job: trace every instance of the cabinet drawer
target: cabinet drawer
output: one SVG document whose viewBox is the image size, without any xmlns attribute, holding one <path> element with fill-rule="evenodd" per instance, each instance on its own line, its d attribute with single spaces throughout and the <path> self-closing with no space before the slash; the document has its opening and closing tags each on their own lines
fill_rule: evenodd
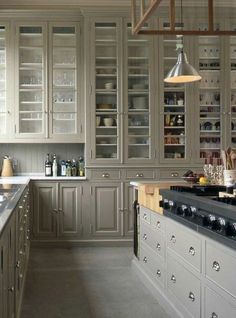
<svg viewBox="0 0 236 318">
<path fill-rule="evenodd" d="M 167 287 L 169 292 L 175 295 L 175 296 L 186 309 L 190 313 L 189 316 L 192 317 L 200 317 L 200 311 L 201 305 L 200 307 L 201 297 L 201 287 L 200 280 L 196 277 L 182 265 L 173 257 L 167 252 Z"/>
<path fill-rule="evenodd" d="M 93 170 L 91 171 L 91 175 L 92 179 L 107 180 L 111 180 L 120 179 L 121 177 L 121 172 L 120 170 L 108 169 L 101 169 L 97 170 Z"/>
<path fill-rule="evenodd" d="M 147 272 L 155 282 L 159 284 L 163 287 L 165 286 L 166 274 L 164 264 L 158 257 L 155 257 L 151 251 L 141 242 L 140 257 L 140 261 L 142 265 L 143 268 L 147 270 Z"/>
<path fill-rule="evenodd" d="M 226 299 L 219 295 L 214 291 L 207 287 L 205 289 L 205 296 L 204 317 L 207 318 L 235 318 L 236 316 L 236 303 L 234 306 L 226 300 Z"/>
<path fill-rule="evenodd" d="M 152 227 L 154 230 L 159 232 L 160 231 L 165 232 L 165 221 L 163 217 L 157 213 L 151 213 L 151 223 Z"/>
<path fill-rule="evenodd" d="M 177 169 L 161 169 L 160 172 L 160 179 L 180 179 L 186 171 L 186 169 L 181 170 Z"/>
<path fill-rule="evenodd" d="M 232 254 L 232 250 L 222 246 L 223 250 L 217 247 L 212 245 L 208 240 L 206 243 L 206 253 L 205 257 L 206 261 L 206 277 L 208 278 L 227 291 L 235 297 L 236 297 L 236 281 L 235 277 L 236 259 L 236 252 L 234 257 Z"/>
<path fill-rule="evenodd" d="M 166 226 L 166 235 L 167 247 L 175 252 L 182 257 L 188 262 L 199 272 L 201 272 L 201 242 L 200 238 L 199 238 L 192 233 L 189 232 L 185 227 L 181 227 L 178 223 L 175 224 L 171 223 L 167 223 Z"/>
<path fill-rule="evenodd" d="M 140 220 L 141 222 L 145 222 L 149 224 L 151 223 L 151 214 L 150 210 L 142 206 L 140 208 Z"/>
<path fill-rule="evenodd" d="M 155 177 L 155 170 L 145 169 L 127 169 L 126 172 L 126 178 L 129 179 L 154 179 Z"/>
<path fill-rule="evenodd" d="M 149 225 L 143 222 L 141 223 L 140 234 L 140 240 L 145 243 L 151 248 L 154 253 L 154 255 L 157 255 L 163 258 L 164 258 L 165 251 L 165 247 L 164 234 L 161 232 L 157 232 Z"/>
</svg>

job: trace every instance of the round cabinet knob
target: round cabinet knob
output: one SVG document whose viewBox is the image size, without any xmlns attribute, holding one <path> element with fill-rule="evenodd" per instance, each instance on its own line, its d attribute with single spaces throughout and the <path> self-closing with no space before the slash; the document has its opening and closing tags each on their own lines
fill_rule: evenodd
<svg viewBox="0 0 236 318">
<path fill-rule="evenodd" d="M 214 312 L 212 312 L 211 317 L 212 318 L 218 318 L 218 315 Z"/>
<path fill-rule="evenodd" d="M 191 246 L 189 249 L 189 254 L 193 256 L 195 255 L 195 249 Z"/>
<path fill-rule="evenodd" d="M 147 240 L 147 235 L 145 233 L 143 236 L 144 241 L 145 240 Z"/>
<path fill-rule="evenodd" d="M 158 243 L 157 242 L 156 248 L 159 252 L 161 249 L 161 245 Z"/>
<path fill-rule="evenodd" d="M 110 176 L 110 174 L 108 173 L 103 173 L 102 176 L 104 178 L 109 178 Z"/>
<path fill-rule="evenodd" d="M 144 257 L 143 260 L 144 263 L 147 263 L 147 257 Z"/>
<path fill-rule="evenodd" d="M 212 265 L 212 267 L 215 271 L 219 272 L 220 270 L 220 264 L 216 261 L 214 261 Z"/>
<path fill-rule="evenodd" d="M 143 173 L 137 173 L 136 176 L 137 178 L 141 178 L 144 177 Z"/>
<path fill-rule="evenodd" d="M 172 172 L 171 175 L 171 177 L 178 177 L 179 175 L 179 173 L 177 172 Z"/>
<path fill-rule="evenodd" d="M 16 264 L 16 268 L 19 268 L 20 266 L 20 261 L 17 261 Z"/>
<path fill-rule="evenodd" d="M 161 277 L 161 272 L 158 268 L 156 275 L 157 274 L 158 277 Z"/>
<path fill-rule="evenodd" d="M 195 297 L 193 293 L 191 291 L 189 294 L 189 298 L 191 301 L 195 301 Z"/>
<path fill-rule="evenodd" d="M 14 286 L 13 286 L 8 289 L 10 292 L 14 292 Z"/>
<path fill-rule="evenodd" d="M 158 228 L 162 227 L 161 226 L 161 225 L 160 221 L 157 221 L 156 226 Z"/>
<path fill-rule="evenodd" d="M 144 212 L 143 217 L 146 221 L 147 219 L 147 214 L 145 213 Z"/>
<path fill-rule="evenodd" d="M 171 277 L 171 281 L 174 283 L 176 283 L 176 278 L 173 274 Z"/>
<path fill-rule="evenodd" d="M 170 240 L 172 243 L 176 243 L 176 238 L 173 234 L 170 239 Z"/>
</svg>

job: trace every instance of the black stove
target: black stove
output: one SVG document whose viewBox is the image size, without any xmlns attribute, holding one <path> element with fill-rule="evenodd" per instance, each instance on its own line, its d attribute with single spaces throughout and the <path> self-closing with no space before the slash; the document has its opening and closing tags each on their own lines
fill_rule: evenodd
<svg viewBox="0 0 236 318">
<path fill-rule="evenodd" d="M 160 190 L 163 199 L 160 203 L 164 210 L 163 214 L 203 234 L 230 246 L 231 247 L 236 248 L 236 198 L 219 198 L 218 193 L 225 190 L 225 186 L 209 186 L 205 187 L 196 185 L 195 187 L 172 186 L 170 190 Z"/>
</svg>

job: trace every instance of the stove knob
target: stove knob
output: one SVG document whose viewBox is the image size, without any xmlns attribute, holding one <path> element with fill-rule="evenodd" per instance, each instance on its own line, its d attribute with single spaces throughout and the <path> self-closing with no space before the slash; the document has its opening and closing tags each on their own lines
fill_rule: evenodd
<svg viewBox="0 0 236 318">
<path fill-rule="evenodd" d="M 168 199 L 164 199 L 163 204 L 163 208 L 168 210 L 170 206 L 169 205 L 169 200 Z"/>
<path fill-rule="evenodd" d="M 236 237 L 236 223 L 231 223 L 229 225 L 228 223 L 227 231 L 226 229 L 227 236 Z"/>
<path fill-rule="evenodd" d="M 169 201 L 169 206 L 170 208 L 174 208 L 175 206 L 175 202 L 170 200 Z"/>
<path fill-rule="evenodd" d="M 216 221 L 216 217 L 214 215 L 210 214 L 209 215 L 204 217 L 203 221 L 203 225 L 206 226 L 211 227 L 213 226 L 215 221 Z"/>
<path fill-rule="evenodd" d="M 184 216 L 191 216 L 192 214 L 191 209 L 190 211 L 190 207 L 189 209 L 186 205 L 182 205 L 181 208 Z"/>
<path fill-rule="evenodd" d="M 217 220 L 213 221 L 212 229 L 217 231 L 221 231 L 219 232 L 223 231 L 226 225 L 226 220 L 224 218 L 220 217 Z"/>
<path fill-rule="evenodd" d="M 192 215 L 196 215 L 197 212 L 197 208 L 194 206 L 190 206 L 190 208 Z"/>
</svg>

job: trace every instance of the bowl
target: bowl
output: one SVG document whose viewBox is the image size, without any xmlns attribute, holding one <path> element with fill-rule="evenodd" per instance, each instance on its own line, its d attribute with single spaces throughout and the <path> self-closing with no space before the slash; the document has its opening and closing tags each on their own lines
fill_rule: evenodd
<svg viewBox="0 0 236 318">
<path fill-rule="evenodd" d="M 190 184 L 197 183 L 199 181 L 199 177 L 197 176 L 191 176 L 187 177 L 181 177 L 182 179 L 188 183 L 192 183 Z"/>
<path fill-rule="evenodd" d="M 106 83 L 104 85 L 105 89 L 113 89 L 114 88 L 114 84 L 111 82 Z"/>
<path fill-rule="evenodd" d="M 107 126 L 112 126 L 113 124 L 113 118 L 104 118 L 103 121 L 104 121 L 104 125 Z"/>
</svg>

